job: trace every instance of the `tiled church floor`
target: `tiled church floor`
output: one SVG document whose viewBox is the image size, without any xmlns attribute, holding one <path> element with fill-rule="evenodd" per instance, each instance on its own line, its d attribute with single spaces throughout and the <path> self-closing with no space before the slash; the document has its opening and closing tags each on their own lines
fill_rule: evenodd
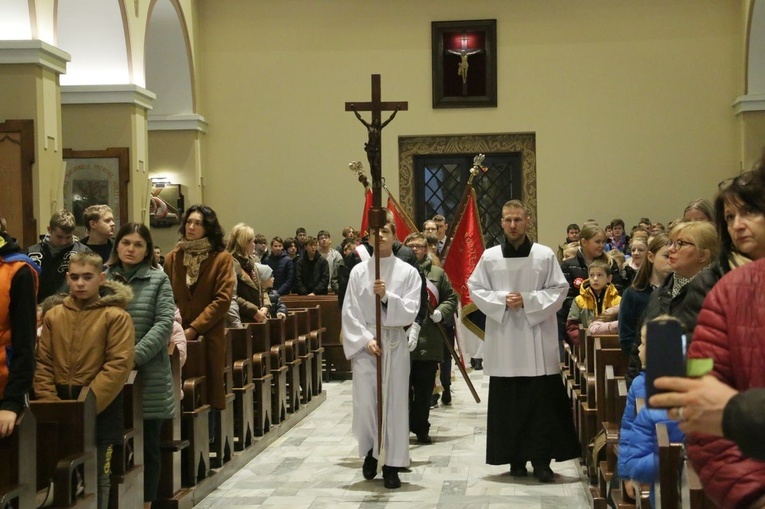
<svg viewBox="0 0 765 509">
<path fill-rule="evenodd" d="M 324 383 L 328 398 L 322 405 L 197 505 L 197 509 L 237 507 L 326 508 L 340 509 L 397 507 L 416 508 L 589 508 L 585 485 L 580 477 L 577 460 L 551 464 L 556 476 L 555 483 L 541 484 L 532 477 L 519 479 L 509 476 L 509 467 L 485 465 L 487 379 L 480 371 L 469 374 L 483 402 L 476 404 L 463 381 L 459 380 L 452 385 L 454 394 L 452 406 L 431 409 L 431 435 L 435 443 L 420 446 L 411 435 L 411 473 L 401 473 L 402 489 L 385 490 L 380 474 L 374 481 L 366 481 L 361 474 L 362 459 L 357 457 L 357 447 L 351 431 L 352 409 L 352 381 Z"/>
</svg>

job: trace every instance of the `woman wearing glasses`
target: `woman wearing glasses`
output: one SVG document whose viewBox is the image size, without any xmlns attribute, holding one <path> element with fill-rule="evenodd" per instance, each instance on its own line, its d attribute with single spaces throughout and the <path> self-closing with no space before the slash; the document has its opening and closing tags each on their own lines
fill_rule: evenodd
<svg viewBox="0 0 765 509">
<path fill-rule="evenodd" d="M 708 290 L 711 286 L 708 281 L 696 280 L 703 273 L 705 278 L 709 278 L 709 271 L 702 272 L 717 260 L 720 247 L 718 237 L 713 225 L 707 221 L 681 222 L 673 228 L 669 235 L 669 262 L 672 272 L 660 287 L 654 290 L 649 299 L 643 321 L 648 321 L 661 315 L 667 314 L 679 319 L 683 325 L 690 343 L 700 308 L 706 292 L 689 292 L 690 287 L 700 284 Z M 629 383 L 640 372 L 641 364 L 638 354 L 638 348 L 643 338 L 637 335 L 631 351 L 629 372 L 626 378 Z"/>
</svg>

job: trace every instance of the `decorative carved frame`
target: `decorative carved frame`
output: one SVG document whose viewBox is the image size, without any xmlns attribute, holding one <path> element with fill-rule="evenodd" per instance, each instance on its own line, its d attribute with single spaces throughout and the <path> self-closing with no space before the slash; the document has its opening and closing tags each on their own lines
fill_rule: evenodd
<svg viewBox="0 0 765 509">
<path fill-rule="evenodd" d="M 522 156 L 522 200 L 528 207 L 532 215 L 532 223 L 527 233 L 530 239 L 537 240 L 537 193 L 535 133 L 506 133 L 502 134 L 453 135 L 433 136 L 399 136 L 399 197 L 401 205 L 410 217 L 414 217 L 415 187 L 414 176 L 414 157 L 420 155 L 472 154 L 502 152 L 520 152 Z"/>
<path fill-rule="evenodd" d="M 114 210 L 116 228 L 129 221 L 128 212 L 128 184 L 130 179 L 129 164 L 129 149 L 125 147 L 111 147 L 104 150 L 77 151 L 70 149 L 63 149 L 63 159 L 66 163 L 66 172 L 64 182 L 64 208 L 73 212 L 73 196 L 72 192 L 73 176 L 77 171 L 88 171 L 91 175 L 101 173 L 96 180 L 103 180 L 107 182 L 109 199 L 107 204 Z"/>
</svg>

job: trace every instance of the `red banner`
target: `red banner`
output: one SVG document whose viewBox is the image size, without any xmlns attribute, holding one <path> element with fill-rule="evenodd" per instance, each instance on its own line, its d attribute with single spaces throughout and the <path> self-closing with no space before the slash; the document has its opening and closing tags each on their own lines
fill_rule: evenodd
<svg viewBox="0 0 765 509">
<path fill-rule="evenodd" d="M 475 192 L 472 188 L 465 211 L 457 227 L 446 259 L 443 264 L 443 268 L 450 280 L 454 289 L 459 295 L 464 320 L 466 316 L 477 310 L 470 297 L 467 282 L 484 251 L 484 243 L 475 196 Z M 474 332 L 479 335 L 479 328 Z"/>
<path fill-rule="evenodd" d="M 369 212 L 372 208 L 373 202 L 373 196 L 371 188 L 366 188 L 365 195 L 365 200 L 364 207 L 362 215 L 361 227 L 359 231 L 360 238 L 368 235 L 369 231 Z"/>
<path fill-rule="evenodd" d="M 388 210 L 392 213 L 396 229 L 396 236 L 400 242 L 403 242 L 411 232 L 410 228 L 407 223 L 404 216 L 404 212 L 398 209 L 396 202 L 389 195 L 387 205 Z"/>
</svg>

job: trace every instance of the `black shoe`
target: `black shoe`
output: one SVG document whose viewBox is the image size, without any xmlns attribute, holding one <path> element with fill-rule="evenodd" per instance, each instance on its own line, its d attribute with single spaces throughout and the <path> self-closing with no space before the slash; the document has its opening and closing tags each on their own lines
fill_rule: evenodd
<svg viewBox="0 0 765 509">
<path fill-rule="evenodd" d="M 362 472 L 365 479 L 369 480 L 374 479 L 377 473 L 378 460 L 373 456 L 373 449 L 370 449 L 364 461 L 362 468 Z"/>
<path fill-rule="evenodd" d="M 417 442 L 421 444 L 432 444 L 432 439 L 429 435 L 428 433 L 419 433 L 421 434 L 417 434 Z"/>
<path fill-rule="evenodd" d="M 439 396 L 439 394 L 433 394 L 431 398 L 430 407 L 433 408 L 438 406 Z"/>
<path fill-rule="evenodd" d="M 384 465 L 382 469 L 383 476 L 384 480 L 384 484 L 385 488 L 390 489 L 396 489 L 401 487 L 401 482 L 398 475 L 398 469 L 395 467 L 391 467 Z"/>
<path fill-rule="evenodd" d="M 514 477 L 525 477 L 529 474 L 525 466 L 513 466 L 511 463 L 510 475 Z"/>
<path fill-rule="evenodd" d="M 534 477 L 540 482 L 545 483 L 549 483 L 554 481 L 554 473 L 549 466 L 543 467 L 534 467 Z"/>
<path fill-rule="evenodd" d="M 446 388 L 444 388 L 444 390 L 443 394 L 441 398 L 442 404 L 446 406 L 450 406 L 452 401 L 452 398 L 450 389 Z"/>
<path fill-rule="evenodd" d="M 474 368 L 474 369 L 478 371 L 483 370 L 483 368 L 482 359 L 475 359 Z"/>
</svg>

